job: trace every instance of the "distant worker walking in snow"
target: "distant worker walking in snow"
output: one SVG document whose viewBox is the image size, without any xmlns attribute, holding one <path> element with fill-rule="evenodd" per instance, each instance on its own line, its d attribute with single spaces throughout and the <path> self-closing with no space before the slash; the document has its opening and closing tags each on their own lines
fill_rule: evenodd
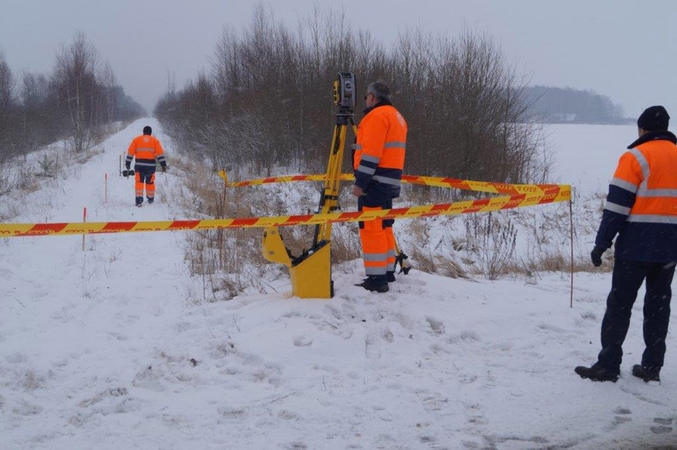
<svg viewBox="0 0 677 450">
<path fill-rule="evenodd" d="M 367 88 L 365 116 L 359 124 L 353 156 L 353 165 L 355 176 L 355 184 L 352 192 L 358 199 L 358 210 L 363 211 L 388 209 L 392 208 L 392 200 L 400 195 L 401 180 L 405 158 L 407 131 L 407 124 L 404 118 L 392 105 L 389 86 L 382 82 L 373 82 Z M 395 281 L 396 246 L 392 228 L 394 220 L 374 220 L 366 222 L 359 222 L 364 264 L 367 277 L 358 286 L 370 291 L 385 292 L 389 291 L 388 282 Z"/>
<path fill-rule="evenodd" d="M 133 139 L 128 150 L 125 163 L 127 170 L 129 170 L 133 159 L 136 158 L 134 167 L 135 175 L 135 198 L 136 206 L 140 206 L 143 204 L 144 190 L 149 204 L 153 203 L 155 195 L 155 182 L 156 163 L 160 163 L 162 172 L 166 172 L 167 165 L 163 149 L 159 140 L 152 136 L 152 128 L 146 125 L 143 129 L 143 134 Z"/>
<path fill-rule="evenodd" d="M 671 288 L 677 256 L 677 137 L 668 131 L 669 115 L 663 106 L 652 106 L 644 111 L 637 121 L 639 138 L 632 143 L 621 157 L 610 185 L 606 203 L 591 258 L 595 267 L 602 265 L 602 254 L 611 246 L 616 234 L 615 257 L 611 287 L 601 328 L 601 349 L 596 363 L 590 367 L 578 366 L 574 371 L 583 378 L 595 381 L 618 381 L 623 352 L 622 346 L 629 328 L 632 308 L 642 283 L 646 280 L 646 290 L 643 309 L 643 334 L 645 346 L 640 365 L 633 365 L 632 374 L 646 382 L 660 380 L 659 374 L 663 365 L 670 314 Z"/>
</svg>

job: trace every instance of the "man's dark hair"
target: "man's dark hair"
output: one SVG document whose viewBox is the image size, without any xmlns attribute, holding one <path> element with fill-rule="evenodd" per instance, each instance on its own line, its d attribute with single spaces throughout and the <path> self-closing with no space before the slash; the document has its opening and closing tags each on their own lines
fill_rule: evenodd
<svg viewBox="0 0 677 450">
<path fill-rule="evenodd" d="M 391 102 L 391 97 L 390 90 L 387 84 L 381 81 L 377 81 L 372 83 L 368 87 L 367 92 L 372 94 L 380 101 L 386 101 Z"/>
<path fill-rule="evenodd" d="M 143 129 L 143 134 L 146 135 L 151 135 L 152 133 L 152 128 L 149 126 L 145 126 Z"/>
</svg>

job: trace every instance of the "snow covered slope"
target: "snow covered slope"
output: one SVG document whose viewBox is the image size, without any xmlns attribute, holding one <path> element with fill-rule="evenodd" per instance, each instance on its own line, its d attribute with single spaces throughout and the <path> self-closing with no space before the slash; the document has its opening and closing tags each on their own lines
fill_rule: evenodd
<svg viewBox="0 0 677 450">
<path fill-rule="evenodd" d="M 184 231 L 87 236 L 83 252 L 81 235 L 0 239 L 0 449 L 546 449 L 626 449 L 677 448 L 677 343 L 670 333 L 662 385 L 647 385 L 628 373 L 641 356 L 641 298 L 636 305 L 625 351 L 622 377 L 617 384 L 583 381 L 572 371 L 575 365 L 592 363 L 599 349 L 598 334 L 611 275 L 597 273 L 576 275 L 573 308 L 569 308 L 569 275 L 542 273 L 535 283 L 506 279 L 497 281 L 449 279 L 414 271 L 399 277 L 388 294 L 372 294 L 353 286 L 362 276 L 361 262 L 355 261 L 334 274 L 337 297 L 329 301 L 293 299 L 284 287 L 276 293 L 238 297 L 226 302 L 196 304 L 188 300 L 191 284 L 184 256 Z M 14 222 L 81 221 L 83 207 L 88 207 L 88 221 L 167 220 L 178 216 L 169 206 L 169 189 L 182 181 L 171 172 L 157 175 L 157 203 L 134 208 L 133 182 L 117 176 L 119 156 L 146 123 L 161 131 L 155 120 L 145 119 L 112 136 L 103 144 L 104 152 L 23 200 L 23 213 Z M 553 126 L 552 131 L 560 152 L 559 181 L 602 190 L 624 147 L 632 140 L 632 127 Z M 169 141 L 160 133 L 171 165 L 173 151 Z M 108 198 L 104 203 L 103 174 L 109 173 Z M 566 180 L 574 172 L 578 180 Z"/>
</svg>

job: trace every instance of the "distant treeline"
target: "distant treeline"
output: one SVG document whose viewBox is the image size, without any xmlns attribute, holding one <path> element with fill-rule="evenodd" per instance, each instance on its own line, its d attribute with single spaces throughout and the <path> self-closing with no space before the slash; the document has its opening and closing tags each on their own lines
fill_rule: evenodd
<svg viewBox="0 0 677 450">
<path fill-rule="evenodd" d="M 542 86 L 532 86 L 523 89 L 525 102 L 529 107 L 533 120 L 548 123 L 608 124 L 621 124 L 629 121 L 624 116 L 623 108 L 619 105 L 615 104 L 607 97 L 588 90 L 577 90 L 569 88 L 562 88 Z"/>
<path fill-rule="evenodd" d="M 146 113 L 141 106 L 124 93 L 123 88 L 118 85 L 114 74 L 109 64 L 100 61 L 97 51 L 86 39 L 82 33 L 77 33 L 70 46 L 64 46 L 57 55 L 52 73 L 48 75 L 27 73 L 15 74 L 10 68 L 4 56 L 0 52 L 0 163 L 13 156 L 24 154 L 61 139 L 65 139 L 71 149 L 78 152 L 86 149 L 106 132 L 108 126 L 116 121 L 128 121 L 142 116 Z"/>
</svg>

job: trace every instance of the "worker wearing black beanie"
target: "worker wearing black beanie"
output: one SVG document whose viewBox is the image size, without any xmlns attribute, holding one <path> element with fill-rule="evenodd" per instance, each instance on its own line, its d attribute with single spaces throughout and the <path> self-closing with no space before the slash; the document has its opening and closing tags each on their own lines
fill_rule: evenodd
<svg viewBox="0 0 677 450">
<path fill-rule="evenodd" d="M 663 106 L 657 105 L 659 106 L 652 106 L 644 110 L 644 111 L 639 117 L 637 121 L 637 127 L 647 131 L 667 131 L 670 117 Z"/>
<path fill-rule="evenodd" d="M 637 119 L 638 137 L 621 157 L 610 184 L 604 210 L 591 255 L 591 262 L 596 268 L 604 263 L 603 254 L 614 245 L 612 284 L 601 326 L 601 349 L 593 366 L 578 366 L 574 370 L 582 378 L 597 381 L 617 381 L 621 375 L 622 347 L 628 331 L 632 312 L 640 287 L 645 284 L 643 312 L 643 334 L 645 346 L 640 362 L 632 367 L 632 375 L 646 382 L 660 382 L 660 373 L 663 366 L 670 315 L 671 290 L 677 259 L 677 163 L 677 137 L 668 130 L 669 116 L 664 106 L 650 106 Z"/>
</svg>

